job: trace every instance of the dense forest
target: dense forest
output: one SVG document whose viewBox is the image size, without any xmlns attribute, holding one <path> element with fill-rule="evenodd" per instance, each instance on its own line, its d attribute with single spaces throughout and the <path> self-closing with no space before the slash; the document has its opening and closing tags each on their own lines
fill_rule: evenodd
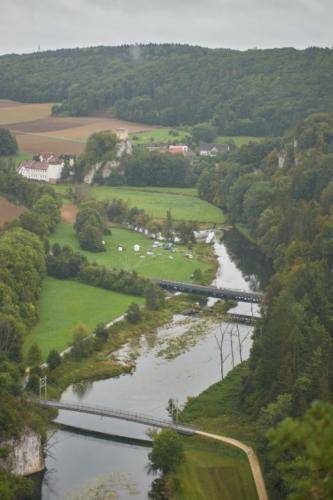
<svg viewBox="0 0 333 500">
<path fill-rule="evenodd" d="M 308 114 L 321 111 L 333 111 L 333 49 L 313 48 L 298 50 L 292 48 L 238 51 L 227 49 L 210 49 L 193 46 L 171 44 L 157 45 L 146 45 L 73 49 L 65 49 L 25 55 L 7 55 L 0 57 L 0 97 L 27 102 L 55 101 L 54 114 L 87 115 L 107 109 L 120 118 L 148 123 L 173 126 L 209 122 L 216 126 L 220 134 L 231 135 L 279 135 Z"/>
<path fill-rule="evenodd" d="M 299 124 L 291 137 L 256 144 L 252 143 L 226 155 L 219 167 L 206 170 L 201 176 L 199 182 L 199 195 L 228 211 L 230 219 L 248 237 L 255 242 L 273 262 L 275 272 L 266 291 L 261 320 L 255 329 L 254 343 L 249 362 L 249 374 L 244 380 L 242 398 L 244 408 L 258 420 L 263 454 L 267 454 L 266 430 L 287 416 L 302 417 L 314 400 L 332 401 L 333 391 L 333 322 L 333 214 L 333 114 L 313 114 Z M 301 481 L 315 480 L 317 474 L 326 473 L 331 451 L 319 452 L 321 466 L 315 458 L 312 471 L 309 452 L 302 451 L 301 436 L 293 433 L 291 422 L 287 427 L 282 427 L 279 434 L 273 436 L 280 451 L 275 458 L 274 467 L 266 455 L 269 484 L 277 499 L 301 490 Z M 318 433 L 321 422 L 329 433 L 330 406 L 326 411 L 312 409 L 307 418 L 317 419 Z M 331 498 L 332 487 L 331 480 L 327 479 L 326 489 L 317 496 L 309 495 L 309 485 L 305 495 L 291 498 Z M 290 469 L 282 481 L 276 469 L 286 470 L 285 460 L 289 461 Z M 303 461 L 297 471 L 297 458 L 301 456 Z M 296 447 L 296 459 L 290 450 Z M 325 452 L 328 462 L 324 466 Z M 322 472 L 314 469 L 322 466 Z M 298 437 L 301 442 L 296 446 Z M 312 443 L 309 447 L 319 446 Z"/>
</svg>

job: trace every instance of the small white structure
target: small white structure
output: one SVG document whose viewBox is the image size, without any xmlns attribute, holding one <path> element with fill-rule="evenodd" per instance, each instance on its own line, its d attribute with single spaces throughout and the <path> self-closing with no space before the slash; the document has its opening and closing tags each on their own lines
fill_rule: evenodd
<svg viewBox="0 0 333 500">
<path fill-rule="evenodd" d="M 118 245 L 117 247 L 117 251 L 119 252 L 123 252 L 124 251 L 124 247 L 122 245 Z"/>
<path fill-rule="evenodd" d="M 139 252 L 141 247 L 139 246 L 141 245 L 135 244 L 133 247 L 134 252 Z"/>
<path fill-rule="evenodd" d="M 64 161 L 58 158 L 51 154 L 44 154 L 39 155 L 40 161 L 28 160 L 22 161 L 18 169 L 18 173 L 27 179 L 54 184 L 58 182 L 61 178 L 61 174 L 64 166 Z"/>
</svg>

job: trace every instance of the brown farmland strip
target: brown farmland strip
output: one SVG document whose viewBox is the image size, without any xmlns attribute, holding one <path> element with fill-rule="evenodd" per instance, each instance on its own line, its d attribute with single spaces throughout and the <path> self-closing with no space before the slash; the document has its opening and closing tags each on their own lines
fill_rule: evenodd
<svg viewBox="0 0 333 500">
<path fill-rule="evenodd" d="M 7 199 L 0 196 L 0 228 L 5 222 L 10 222 L 16 219 L 26 210 L 25 207 L 9 202 Z"/>
</svg>

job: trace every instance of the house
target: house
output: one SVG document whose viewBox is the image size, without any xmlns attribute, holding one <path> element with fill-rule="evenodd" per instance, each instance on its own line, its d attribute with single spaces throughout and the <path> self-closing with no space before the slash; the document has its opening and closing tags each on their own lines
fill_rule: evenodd
<svg viewBox="0 0 333 500">
<path fill-rule="evenodd" d="M 170 145 L 168 149 L 168 151 L 172 154 L 179 154 L 186 155 L 189 151 L 189 147 L 186 145 Z"/>
<path fill-rule="evenodd" d="M 60 181 L 62 172 L 64 165 L 64 161 L 50 154 L 44 157 L 42 153 L 39 157 L 40 161 L 28 160 L 22 161 L 18 169 L 18 173 L 27 179 L 54 184 Z"/>
<path fill-rule="evenodd" d="M 220 153 L 226 152 L 230 150 L 230 145 L 228 144 L 208 144 L 204 143 L 199 146 L 199 154 L 200 156 L 211 157 L 215 157 Z"/>
<path fill-rule="evenodd" d="M 134 244 L 133 248 L 134 252 L 139 252 L 140 250 L 140 245 L 136 244 Z"/>
</svg>

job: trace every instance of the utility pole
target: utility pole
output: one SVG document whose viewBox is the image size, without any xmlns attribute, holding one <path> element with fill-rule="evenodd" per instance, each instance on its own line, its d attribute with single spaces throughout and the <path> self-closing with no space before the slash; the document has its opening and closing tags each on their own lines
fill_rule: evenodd
<svg viewBox="0 0 333 500">
<path fill-rule="evenodd" d="M 44 388 L 44 398 L 46 401 L 47 397 L 47 377 L 45 376 L 39 378 L 39 393 L 40 401 L 42 398 L 42 394 Z"/>
</svg>

